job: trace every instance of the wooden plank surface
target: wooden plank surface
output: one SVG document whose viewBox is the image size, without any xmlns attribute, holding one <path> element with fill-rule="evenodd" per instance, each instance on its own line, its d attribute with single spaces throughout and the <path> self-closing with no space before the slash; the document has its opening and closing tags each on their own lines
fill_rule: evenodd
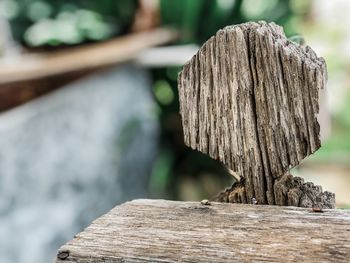
<svg viewBox="0 0 350 263">
<path fill-rule="evenodd" d="M 23 81 L 27 81 L 41 78 L 74 72 L 95 69 L 128 61 L 134 58 L 142 51 L 150 47 L 167 43 L 176 39 L 178 35 L 176 31 L 168 28 L 159 28 L 151 30 L 119 37 L 108 41 L 69 48 L 59 51 L 46 53 L 32 54 L 25 55 L 13 64 L 0 65 L 0 85 Z"/>
<path fill-rule="evenodd" d="M 349 262 L 350 254 L 350 211 L 342 210 L 325 210 L 321 213 L 306 208 L 236 204 L 214 203 L 205 206 L 199 202 L 182 202 L 159 200 L 135 200 L 116 207 L 106 214 L 95 221 L 86 229 L 65 245 L 60 248 L 57 255 L 56 262 L 227 262 L 254 262 L 258 261 L 277 262 Z"/>
</svg>

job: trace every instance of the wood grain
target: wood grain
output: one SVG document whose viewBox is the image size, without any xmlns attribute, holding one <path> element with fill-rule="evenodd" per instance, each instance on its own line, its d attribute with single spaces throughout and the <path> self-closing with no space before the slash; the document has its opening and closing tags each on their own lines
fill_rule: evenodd
<svg viewBox="0 0 350 263">
<path fill-rule="evenodd" d="M 310 209 L 293 207 L 214 203 L 210 205 L 203 205 L 199 202 L 180 202 L 160 200 L 136 200 L 116 207 L 108 213 L 95 221 L 86 229 L 65 245 L 59 249 L 55 262 L 77 262 L 81 263 L 96 262 L 255 262 L 259 261 L 276 262 L 348 262 L 350 255 L 350 211 L 342 210 L 326 210 L 322 213 L 314 212 Z"/>
<path fill-rule="evenodd" d="M 227 27 L 219 31 L 202 46 L 198 52 L 184 67 L 178 78 L 179 96 L 185 143 L 192 148 L 200 151 L 222 162 L 230 169 L 238 173 L 243 181 L 231 189 L 232 198 L 226 198 L 235 202 L 249 203 L 254 198 L 260 204 L 271 204 L 306 206 L 317 205 L 330 208 L 334 206 L 334 195 L 330 193 L 323 194 L 321 189 L 293 179 L 289 187 L 281 184 L 283 176 L 289 176 L 288 171 L 301 163 L 303 159 L 313 153 L 321 146 L 317 116 L 319 109 L 319 90 L 325 88 L 327 76 L 325 60 L 318 57 L 310 47 L 304 47 L 289 41 L 285 36 L 282 28 L 273 23 L 259 22 L 250 22 L 243 24 Z"/>
</svg>

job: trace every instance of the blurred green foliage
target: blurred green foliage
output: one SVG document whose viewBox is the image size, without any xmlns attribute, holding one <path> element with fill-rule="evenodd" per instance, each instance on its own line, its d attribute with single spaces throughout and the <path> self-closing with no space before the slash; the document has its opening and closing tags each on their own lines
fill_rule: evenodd
<svg viewBox="0 0 350 263">
<path fill-rule="evenodd" d="M 291 34 L 294 30 L 289 23 L 292 18 L 292 5 L 290 0 L 272 0 L 268 1 L 264 0 L 178 0 L 174 1 L 168 0 L 160 0 L 162 21 L 166 25 L 171 25 L 180 29 L 183 35 L 181 43 L 196 43 L 201 44 L 213 35 L 219 29 L 229 25 L 250 21 L 255 21 L 259 20 L 272 21 L 284 26 L 287 34 Z"/>
<path fill-rule="evenodd" d="M 124 33 L 128 30 L 133 20 L 137 4 L 137 0 L 97 0 L 99 1 L 91 0 L 3 0 L 0 4 L 0 10 L 3 16 L 9 19 L 15 39 L 28 46 L 46 46 L 69 45 L 79 44 L 89 41 L 95 41 L 104 40 L 116 35 Z"/>
</svg>

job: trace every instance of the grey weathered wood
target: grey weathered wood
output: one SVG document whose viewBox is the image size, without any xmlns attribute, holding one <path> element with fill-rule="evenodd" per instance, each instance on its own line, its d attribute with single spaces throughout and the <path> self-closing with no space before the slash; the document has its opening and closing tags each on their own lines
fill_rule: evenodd
<svg viewBox="0 0 350 263">
<path fill-rule="evenodd" d="M 318 213 L 306 208 L 215 203 L 208 205 L 203 205 L 199 202 L 181 202 L 158 200 L 136 200 L 116 207 L 108 213 L 95 221 L 86 229 L 65 245 L 59 249 L 56 262 L 153 262 L 254 262 L 258 261 L 279 262 L 348 262 L 350 257 L 350 211 L 340 210 L 326 210 L 322 213 Z"/>
<path fill-rule="evenodd" d="M 219 160 L 241 176 L 242 182 L 229 189 L 231 197 L 224 199 L 227 201 L 249 203 L 254 197 L 259 204 L 274 204 L 285 205 L 334 207 L 334 195 L 330 193 L 322 193 L 322 189 L 302 182 L 298 179 L 291 179 L 288 173 L 289 169 L 299 164 L 307 156 L 315 152 L 321 145 L 319 135 L 320 128 L 317 119 L 319 108 L 319 90 L 325 87 L 327 76 L 325 60 L 318 57 L 310 47 L 304 47 L 289 41 L 285 36 L 282 28 L 273 23 L 259 22 L 250 22 L 243 24 L 227 27 L 219 31 L 202 46 L 198 52 L 184 67 L 178 78 L 179 95 L 185 143 L 189 146 Z M 290 182 L 289 186 L 281 184 L 286 181 Z"/>
</svg>

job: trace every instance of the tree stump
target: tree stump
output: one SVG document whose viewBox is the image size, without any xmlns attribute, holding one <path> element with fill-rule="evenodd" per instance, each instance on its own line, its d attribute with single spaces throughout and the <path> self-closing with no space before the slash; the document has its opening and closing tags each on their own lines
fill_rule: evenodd
<svg viewBox="0 0 350 263">
<path fill-rule="evenodd" d="M 333 193 L 322 192 L 322 188 L 311 183 L 306 183 L 300 178 L 295 178 L 288 173 L 290 169 L 300 164 L 303 159 L 313 153 L 321 146 L 320 137 L 320 127 L 317 120 L 319 109 L 319 90 L 325 88 L 327 77 L 325 60 L 317 56 L 312 49 L 289 41 L 285 36 L 281 27 L 273 23 L 259 22 L 251 22 L 238 25 L 229 26 L 219 31 L 202 46 L 198 52 L 184 67 L 178 78 L 180 105 L 185 143 L 190 147 L 200 151 L 222 162 L 241 177 L 241 181 L 218 195 L 217 200 L 227 202 L 251 203 L 254 199 L 258 204 L 289 205 L 307 207 L 334 208 L 335 198 Z"/>
</svg>

